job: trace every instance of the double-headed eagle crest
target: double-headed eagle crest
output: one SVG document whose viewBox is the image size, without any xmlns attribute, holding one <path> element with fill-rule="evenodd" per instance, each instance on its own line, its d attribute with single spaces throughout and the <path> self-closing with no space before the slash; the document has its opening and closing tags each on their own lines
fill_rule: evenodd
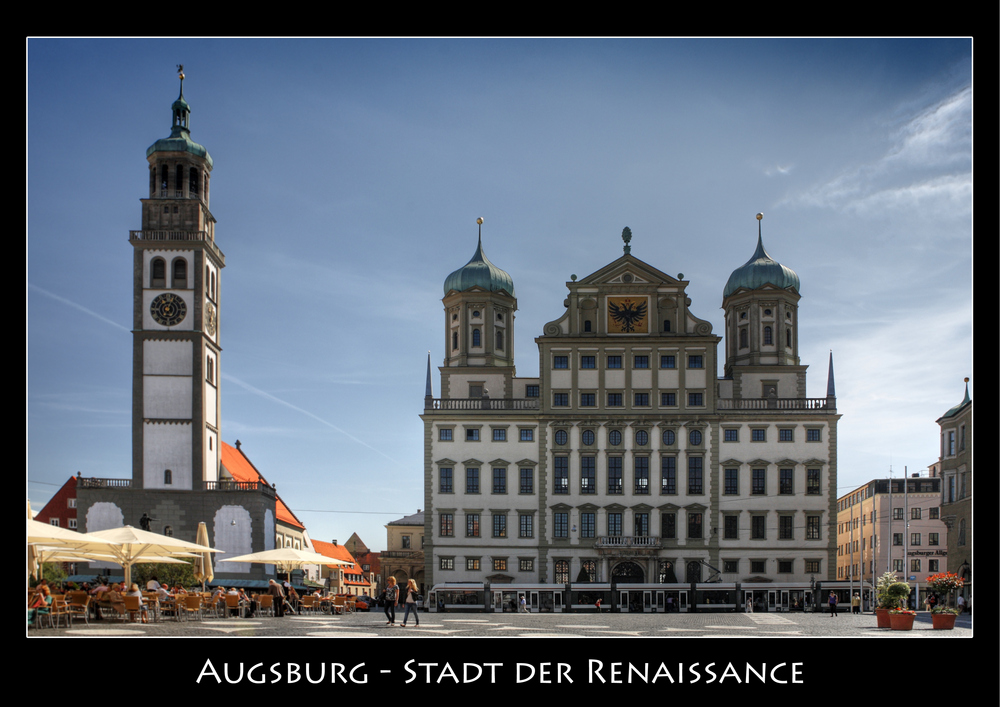
<svg viewBox="0 0 1000 707">
<path fill-rule="evenodd" d="M 613 300 L 609 300 L 608 305 L 609 315 L 614 322 L 619 326 L 621 331 L 625 333 L 630 333 L 635 331 L 637 326 L 641 325 L 644 321 L 647 313 L 647 305 L 646 301 L 636 302 L 630 299 L 626 299 L 617 303 Z"/>
</svg>

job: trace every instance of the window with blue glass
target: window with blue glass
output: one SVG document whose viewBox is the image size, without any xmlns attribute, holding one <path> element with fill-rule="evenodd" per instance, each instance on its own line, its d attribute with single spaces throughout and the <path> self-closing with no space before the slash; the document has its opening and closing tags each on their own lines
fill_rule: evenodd
<svg viewBox="0 0 1000 707">
<path fill-rule="evenodd" d="M 703 368 L 703 357 L 700 355 L 690 355 L 688 358 L 688 368 L 693 369 L 699 369 Z"/>
<path fill-rule="evenodd" d="M 582 440 L 583 444 L 588 446 L 593 445 L 595 439 L 595 435 L 593 431 L 588 429 L 583 431 L 582 436 Z"/>
<path fill-rule="evenodd" d="M 661 406 L 670 407 L 677 407 L 677 397 L 676 393 L 670 392 L 662 392 L 661 395 Z"/>
<path fill-rule="evenodd" d="M 453 493 L 453 468 L 440 468 L 439 476 L 440 480 L 439 488 L 441 493 Z"/>
<path fill-rule="evenodd" d="M 561 446 L 567 444 L 568 440 L 568 434 L 566 430 L 560 429 L 555 432 L 554 438 L 556 444 Z"/>
<path fill-rule="evenodd" d="M 793 481 L 793 469 L 787 468 L 779 469 L 779 493 L 785 495 L 790 495 L 794 494 Z"/>
<path fill-rule="evenodd" d="M 675 431 L 668 429 L 663 432 L 662 436 L 663 444 L 666 446 L 671 446 L 675 444 L 676 438 Z"/>
<path fill-rule="evenodd" d="M 703 459 L 700 457 L 690 457 L 688 460 L 688 494 L 703 494 Z"/>
<path fill-rule="evenodd" d="M 676 457 L 670 456 L 665 456 L 661 458 L 661 494 L 674 495 L 677 493 L 676 479 Z"/>
<path fill-rule="evenodd" d="M 580 514 L 581 524 L 581 538 L 592 538 L 596 537 L 596 514 L 592 512 L 585 512 Z"/>
<path fill-rule="evenodd" d="M 553 406 L 556 407 L 569 406 L 569 393 L 553 393 Z"/>
<path fill-rule="evenodd" d="M 738 495 L 739 491 L 738 486 L 738 469 L 734 468 L 728 468 L 724 470 L 724 495 Z"/>
<path fill-rule="evenodd" d="M 581 393 L 580 400 L 580 407 L 596 407 L 596 393 Z"/>
<path fill-rule="evenodd" d="M 623 407 L 623 393 L 608 393 L 607 398 L 608 401 L 607 404 L 608 407 Z"/>
<path fill-rule="evenodd" d="M 453 429 L 445 429 L 443 428 L 439 430 L 439 437 L 440 441 L 453 441 Z"/>
<path fill-rule="evenodd" d="M 585 355 L 581 357 L 581 369 L 596 369 L 596 357 L 592 355 Z"/>
<path fill-rule="evenodd" d="M 466 493 L 480 493 L 480 468 L 468 468 L 466 471 Z"/>
<path fill-rule="evenodd" d="M 676 367 L 676 357 L 673 355 L 660 355 L 660 368 L 668 369 L 672 369 Z"/>
<path fill-rule="evenodd" d="M 608 494 L 623 494 L 623 462 L 622 457 L 608 457 Z"/>
<path fill-rule="evenodd" d="M 562 355 L 557 355 L 553 357 L 553 369 L 568 369 L 568 356 Z"/>
<path fill-rule="evenodd" d="M 764 468 L 757 468 L 752 470 L 752 482 L 751 495 L 766 495 L 766 473 Z"/>
<path fill-rule="evenodd" d="M 645 369 L 649 368 L 649 359 L 648 355 L 634 355 L 634 368 L 639 369 Z"/>
<path fill-rule="evenodd" d="M 556 538 L 568 538 L 568 513 L 562 512 L 553 513 L 553 536 Z"/>
<path fill-rule="evenodd" d="M 649 393 L 645 392 L 635 392 L 634 395 L 634 407 L 649 407 Z"/>
<path fill-rule="evenodd" d="M 493 485 L 492 492 L 495 494 L 507 494 L 507 468 L 493 468 Z"/>
<path fill-rule="evenodd" d="M 618 537 L 622 536 L 623 521 L 623 517 L 622 513 L 608 513 L 607 517 L 608 527 L 608 535 L 611 536 Z"/>
<path fill-rule="evenodd" d="M 538 398 L 540 395 L 540 385 L 530 384 L 526 385 L 525 392 L 525 396 L 528 398 Z"/>
<path fill-rule="evenodd" d="M 565 494 L 569 493 L 569 486 L 568 457 L 562 456 L 558 456 L 554 458 L 554 494 Z"/>
<path fill-rule="evenodd" d="M 534 476 L 533 468 L 520 468 L 520 482 L 519 489 L 521 494 L 533 494 L 534 488 L 533 480 Z"/>
<path fill-rule="evenodd" d="M 622 357 L 619 355 L 608 355 L 607 358 L 607 369 L 618 369 L 622 368 Z"/>
<path fill-rule="evenodd" d="M 586 494 L 592 494 L 596 493 L 596 458 L 592 456 L 585 456 L 581 458 L 581 493 Z"/>
<path fill-rule="evenodd" d="M 634 477 L 635 484 L 634 489 L 634 493 L 640 495 L 645 495 L 649 494 L 649 458 L 642 456 L 634 458 Z"/>
<path fill-rule="evenodd" d="M 500 514 L 495 514 L 492 516 L 493 522 L 493 538 L 505 538 L 507 534 L 506 515 Z"/>
<path fill-rule="evenodd" d="M 688 405 L 691 407 L 699 407 L 704 406 L 704 399 L 702 393 L 689 393 Z"/>
</svg>

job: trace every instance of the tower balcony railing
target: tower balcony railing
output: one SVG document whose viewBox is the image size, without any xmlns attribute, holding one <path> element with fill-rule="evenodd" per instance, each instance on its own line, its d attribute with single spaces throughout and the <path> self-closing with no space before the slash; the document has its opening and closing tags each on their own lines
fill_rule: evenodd
<svg viewBox="0 0 1000 707">
<path fill-rule="evenodd" d="M 207 231 L 177 231 L 155 230 L 131 230 L 129 237 L 130 242 L 175 241 L 193 241 L 202 242 L 211 249 L 218 259 L 224 261 L 224 257 Z"/>
<path fill-rule="evenodd" d="M 759 411 L 830 412 L 836 411 L 836 398 L 831 396 L 822 398 L 779 398 L 775 397 L 734 399 L 730 398 L 716 398 L 717 410 L 752 412 Z"/>
<path fill-rule="evenodd" d="M 535 398 L 518 399 L 508 398 L 455 398 L 445 399 L 427 397 L 425 401 L 425 410 L 456 410 L 515 411 L 540 410 L 539 399 Z"/>
<path fill-rule="evenodd" d="M 77 486 L 80 488 L 130 488 L 132 485 L 132 479 L 126 478 L 105 478 L 83 477 L 77 477 Z"/>
<path fill-rule="evenodd" d="M 216 481 L 209 481 L 203 482 L 203 488 L 207 491 L 262 491 L 267 495 L 272 497 L 276 495 L 275 489 L 265 482 L 259 481 L 238 481 L 231 479 L 224 479 Z"/>
</svg>

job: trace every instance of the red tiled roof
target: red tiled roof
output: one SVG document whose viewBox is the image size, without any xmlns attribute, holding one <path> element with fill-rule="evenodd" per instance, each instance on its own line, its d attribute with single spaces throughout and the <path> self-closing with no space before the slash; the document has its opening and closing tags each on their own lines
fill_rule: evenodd
<svg viewBox="0 0 1000 707">
<path fill-rule="evenodd" d="M 344 571 L 346 575 L 363 575 L 363 571 L 352 556 L 345 546 L 317 540 L 312 540 L 314 550 L 318 553 L 328 557 L 353 563 L 351 567 L 344 566 L 340 566 Z M 345 579 L 349 583 L 366 585 L 368 582 Z"/>
<path fill-rule="evenodd" d="M 239 450 L 222 441 L 221 446 L 221 461 L 227 472 L 231 474 L 234 480 L 246 482 L 257 481 L 267 482 L 263 475 L 258 471 L 244 454 Z M 278 521 L 302 529 L 306 528 L 276 494 L 276 516 Z"/>
</svg>

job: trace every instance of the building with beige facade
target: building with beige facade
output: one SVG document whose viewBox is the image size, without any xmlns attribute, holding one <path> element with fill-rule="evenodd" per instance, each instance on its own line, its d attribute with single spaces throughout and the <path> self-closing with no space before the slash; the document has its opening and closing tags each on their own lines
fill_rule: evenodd
<svg viewBox="0 0 1000 707">
<path fill-rule="evenodd" d="M 425 517 L 423 511 L 419 509 L 416 513 L 393 521 L 386 525 L 387 537 L 387 549 L 380 553 L 379 557 L 382 574 L 381 578 L 383 587 L 389 576 L 394 576 L 398 586 L 405 586 L 410 579 L 414 579 L 422 592 L 424 588 L 425 562 Z"/>
<path fill-rule="evenodd" d="M 423 417 L 425 430 L 426 580 L 429 586 L 444 582 L 564 583 L 584 578 L 599 582 L 806 582 L 836 577 L 837 412 L 831 355 L 824 397 L 806 397 L 806 366 L 799 360 L 799 277 L 766 253 L 760 232 L 753 256 L 720 284 L 725 318 L 725 344 L 709 322 L 695 315 L 683 275 L 672 276 L 630 254 L 631 231 L 624 229 L 624 254 L 592 274 L 569 282 L 563 313 L 545 325 L 537 338 L 540 377 L 519 379 L 515 374 L 514 328 L 517 306 L 513 278 L 487 259 L 480 239 L 472 259 L 445 279 L 443 299 L 445 358 L 440 369 L 440 397 L 434 396 L 429 360 Z"/>
<path fill-rule="evenodd" d="M 942 519 L 948 527 L 947 542 L 951 571 L 960 575 L 966 582 L 965 597 L 971 599 L 972 565 L 972 536 L 973 532 L 972 513 L 972 404 L 966 377 L 965 398 L 936 421 L 940 428 L 941 441 L 939 466 L 942 483 L 941 509 Z"/>
</svg>

